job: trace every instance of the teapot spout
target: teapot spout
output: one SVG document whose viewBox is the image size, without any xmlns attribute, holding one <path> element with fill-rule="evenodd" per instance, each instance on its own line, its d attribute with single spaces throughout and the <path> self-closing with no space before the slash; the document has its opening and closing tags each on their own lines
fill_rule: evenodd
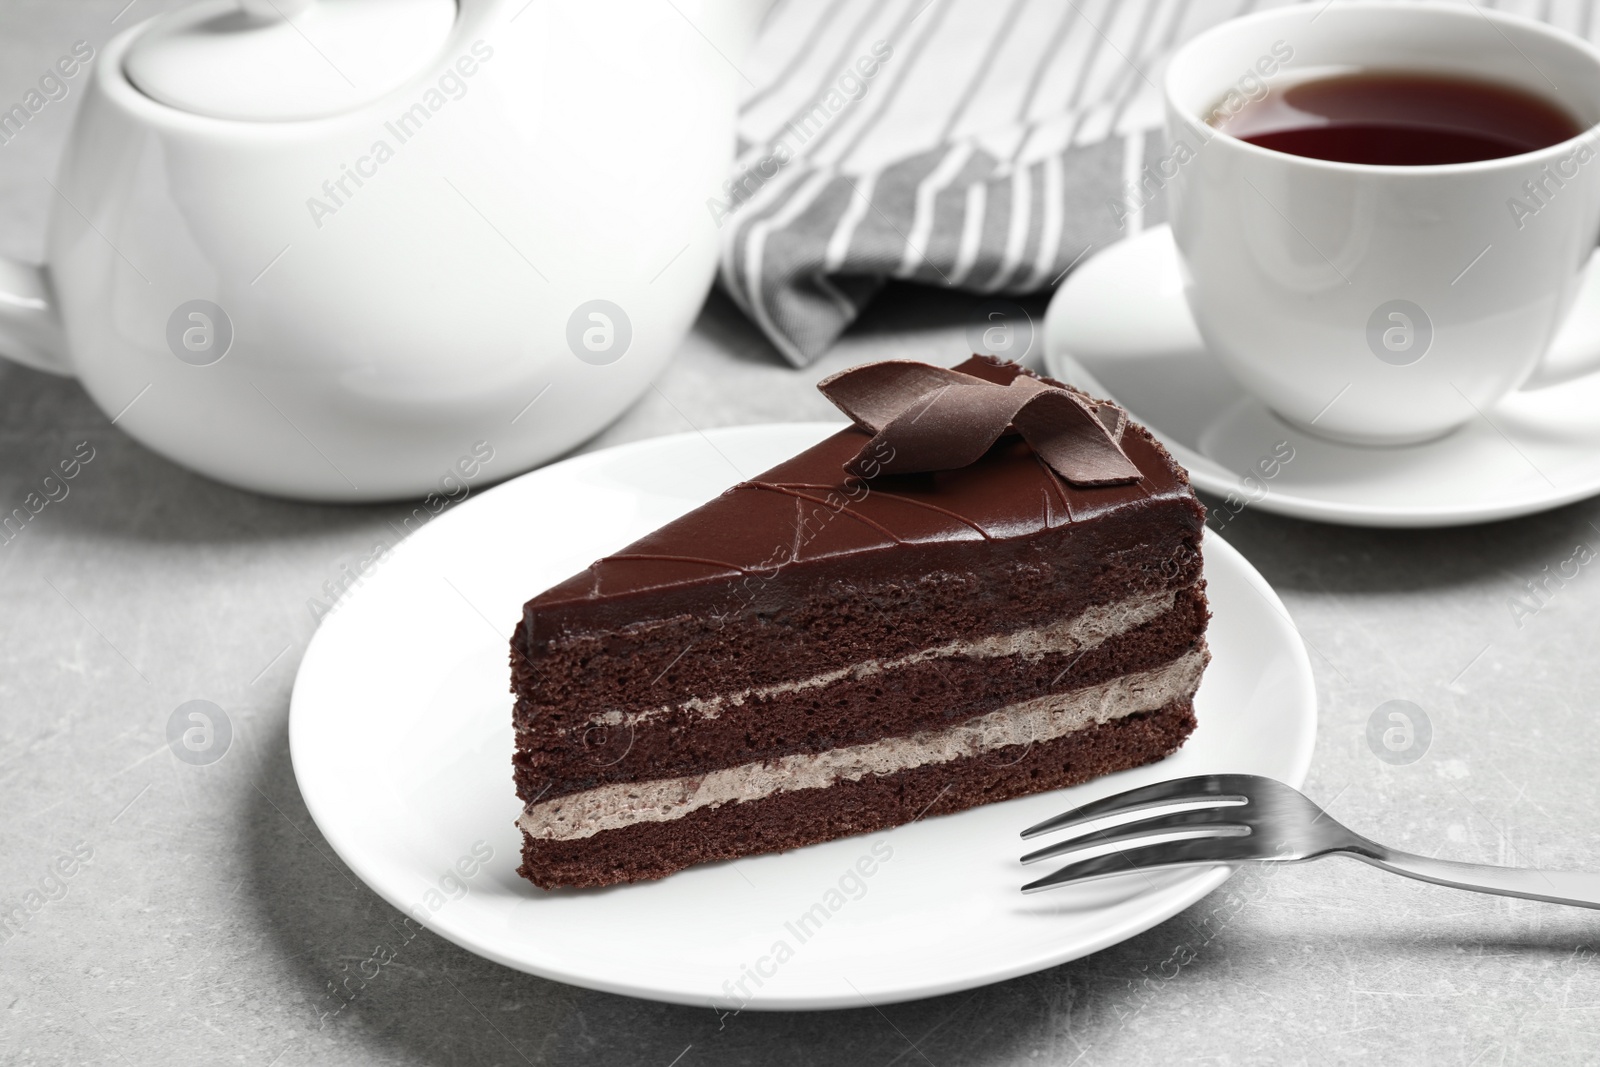
<svg viewBox="0 0 1600 1067">
<path fill-rule="evenodd" d="M 46 271 L 43 267 L 0 258 L 0 354 L 32 368 L 59 375 L 73 374 L 67 358 L 62 326 Z"/>
</svg>

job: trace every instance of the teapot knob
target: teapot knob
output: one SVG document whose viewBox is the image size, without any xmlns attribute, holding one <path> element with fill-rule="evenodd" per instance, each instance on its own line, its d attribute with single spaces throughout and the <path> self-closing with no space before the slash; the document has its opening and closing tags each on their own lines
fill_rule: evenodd
<svg viewBox="0 0 1600 1067">
<path fill-rule="evenodd" d="M 439 63 L 457 17 L 459 0 L 207 0 L 157 17 L 128 49 L 122 67 L 130 82 L 147 96 L 171 108 L 221 119 L 248 121 L 301 121 L 343 113 L 374 102 Z"/>
<path fill-rule="evenodd" d="M 291 19 L 312 5 L 313 0 L 236 0 L 247 15 L 257 19 Z"/>
</svg>

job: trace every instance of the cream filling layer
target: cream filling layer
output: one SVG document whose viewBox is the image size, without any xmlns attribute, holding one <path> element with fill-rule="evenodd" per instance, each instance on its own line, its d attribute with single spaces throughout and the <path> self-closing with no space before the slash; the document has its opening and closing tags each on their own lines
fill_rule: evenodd
<svg viewBox="0 0 1600 1067">
<path fill-rule="evenodd" d="M 611 784 L 529 806 L 518 819 L 518 826 L 538 840 L 572 840 L 640 823 L 672 821 L 704 808 L 762 799 L 783 792 L 822 788 L 872 775 L 887 775 L 931 764 L 949 762 L 1008 747 L 1050 741 L 1082 729 L 1134 714 L 1152 711 L 1194 694 L 1208 658 L 1203 646 L 1161 667 L 1120 677 L 1100 685 L 1031 699 L 946 728 L 811 754 L 792 755 L 692 776 Z"/>
<path fill-rule="evenodd" d="M 986 658 L 1018 656 L 1031 661 L 1053 654 L 1068 654 L 1092 648 L 1109 639 L 1127 633 L 1173 609 L 1177 592 L 1171 591 L 1139 595 L 1108 604 L 1091 606 L 1075 616 L 1044 627 L 970 640 L 954 641 L 891 659 L 872 659 L 801 679 L 741 690 L 706 698 L 696 698 L 635 712 L 608 711 L 590 719 L 590 724 L 603 726 L 636 725 L 675 710 L 685 710 L 709 719 L 719 716 L 725 708 L 743 706 L 747 701 L 825 687 L 846 680 L 858 680 L 932 660 L 955 657 Z"/>
</svg>

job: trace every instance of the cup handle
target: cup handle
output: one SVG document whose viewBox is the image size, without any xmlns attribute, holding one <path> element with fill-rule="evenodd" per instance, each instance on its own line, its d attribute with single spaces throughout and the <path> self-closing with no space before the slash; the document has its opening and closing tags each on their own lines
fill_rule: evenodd
<svg viewBox="0 0 1600 1067">
<path fill-rule="evenodd" d="M 1600 250 L 1592 255 L 1580 281 L 1578 291 L 1567 318 L 1560 326 L 1543 360 L 1520 389 L 1535 390 L 1564 383 L 1600 370 Z"/>
<path fill-rule="evenodd" d="M 64 333 L 47 272 L 43 267 L 0 258 L 0 354 L 32 368 L 54 374 L 72 376 L 73 372 L 67 359 Z"/>
</svg>

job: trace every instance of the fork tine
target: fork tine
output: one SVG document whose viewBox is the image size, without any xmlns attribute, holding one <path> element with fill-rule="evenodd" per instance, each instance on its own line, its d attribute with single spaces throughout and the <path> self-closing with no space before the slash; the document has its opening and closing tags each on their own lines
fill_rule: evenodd
<svg viewBox="0 0 1600 1067">
<path fill-rule="evenodd" d="M 1056 817 L 1045 831 L 1023 833 L 1024 840 L 1047 833 L 1068 832 L 1070 841 L 1148 822 L 1166 815 L 1195 814 L 1206 820 L 1214 820 L 1225 815 L 1229 809 L 1249 804 L 1249 797 L 1237 794 L 1223 794 L 1215 796 L 1181 796 L 1125 806 L 1111 805 L 1104 807 L 1098 802 Z M 1083 828 L 1111 819 L 1118 820 L 1111 825 L 1085 834 Z"/>
<path fill-rule="evenodd" d="M 1182 802 L 1220 801 L 1225 797 L 1232 803 L 1243 802 L 1237 795 L 1245 788 L 1249 776 L 1233 775 L 1202 775 L 1168 781 L 1137 788 L 1086 804 L 1029 827 L 1020 834 L 1024 840 L 1108 815 L 1171 806 Z"/>
<path fill-rule="evenodd" d="M 1254 844 L 1249 837 L 1210 837 L 1170 842 L 1156 843 L 1122 852 L 1114 852 L 1071 863 L 1047 876 L 1024 885 L 1021 890 L 1026 893 L 1042 891 L 1068 884 L 1142 871 L 1168 870 L 1182 867 L 1237 863 L 1258 858 Z"/>
<path fill-rule="evenodd" d="M 1240 836 L 1249 829 L 1228 820 L 1232 813 L 1229 808 L 1208 808 L 1156 815 L 1133 822 L 1074 837 L 1024 855 L 1020 861 L 1025 864 L 1103 845 L 1123 845 L 1178 831 L 1191 831 L 1198 827 L 1217 830 L 1212 836 Z"/>
</svg>

